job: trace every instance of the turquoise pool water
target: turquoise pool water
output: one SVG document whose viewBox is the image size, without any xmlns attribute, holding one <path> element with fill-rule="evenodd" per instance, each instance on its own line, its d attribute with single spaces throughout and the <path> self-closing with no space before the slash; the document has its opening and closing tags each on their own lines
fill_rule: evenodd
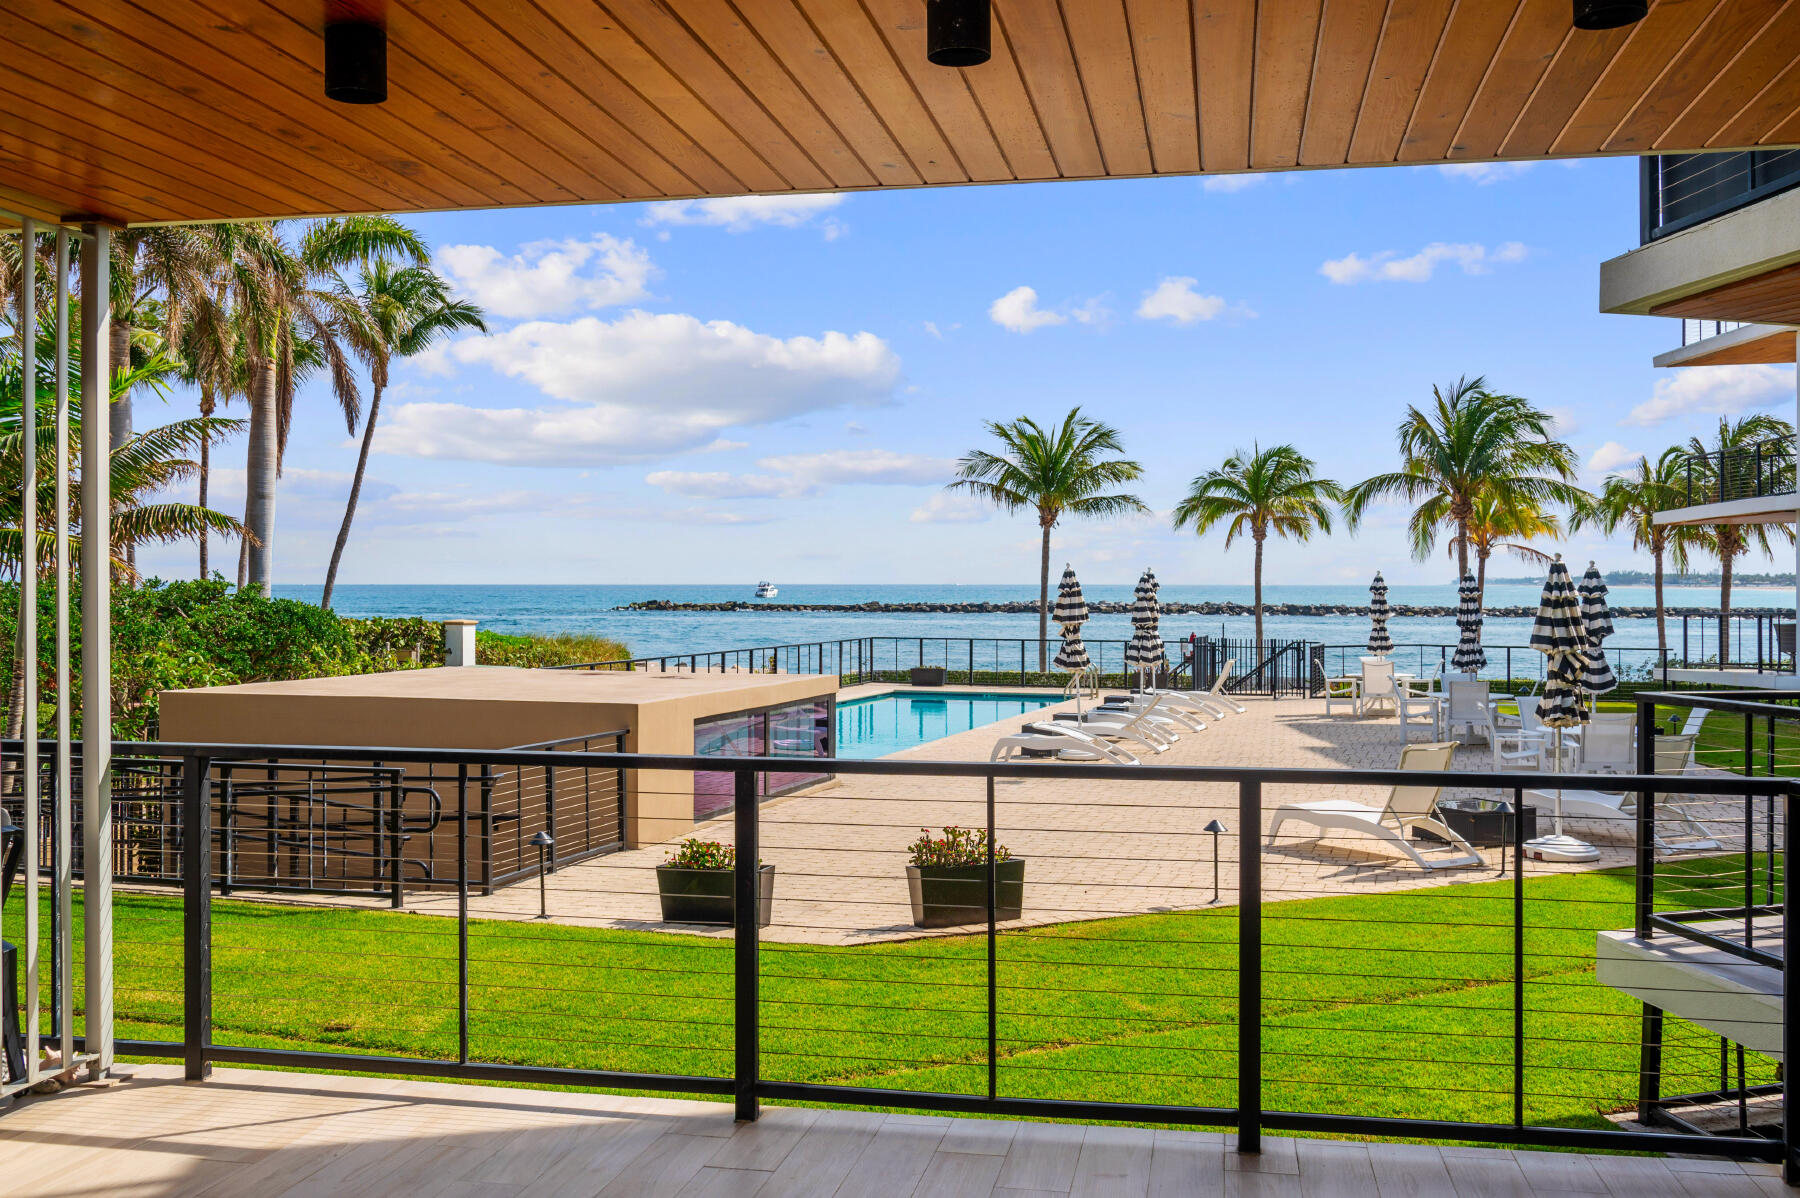
<svg viewBox="0 0 1800 1198">
<path fill-rule="evenodd" d="M 1060 695 L 1005 695 L 974 692 L 901 692 L 842 702 L 837 705 L 836 750 L 840 758 L 874 758 L 1039 709 L 1063 700 Z"/>
</svg>

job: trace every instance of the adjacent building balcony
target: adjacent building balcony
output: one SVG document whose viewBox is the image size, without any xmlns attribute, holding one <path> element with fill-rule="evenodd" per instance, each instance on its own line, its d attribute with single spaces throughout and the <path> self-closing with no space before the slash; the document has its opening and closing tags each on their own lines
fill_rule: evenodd
<svg viewBox="0 0 1800 1198">
<path fill-rule="evenodd" d="M 1682 506 L 1656 514 L 1657 525 L 1758 524 L 1789 522 L 1796 520 L 1795 442 L 1792 437 L 1773 439 L 1725 451 L 1689 455 L 1685 464 Z"/>
</svg>

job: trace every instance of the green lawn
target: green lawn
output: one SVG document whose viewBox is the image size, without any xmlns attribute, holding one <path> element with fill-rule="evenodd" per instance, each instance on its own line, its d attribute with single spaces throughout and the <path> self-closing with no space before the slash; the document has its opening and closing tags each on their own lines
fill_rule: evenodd
<svg viewBox="0 0 1800 1198">
<path fill-rule="evenodd" d="M 1272 903 L 1264 907 L 1265 1102 L 1270 1108 L 1491 1121 L 1511 1119 L 1512 965 L 1511 880 L 1354 897 Z M 997 941 L 1002 1094 L 1234 1106 L 1238 928 L 1235 908 L 1144 915 L 1003 933 Z M 477 920 L 471 924 L 470 1056 L 479 1061 L 720 1075 L 731 1072 L 732 945 L 719 939 Z M 456 925 L 437 916 L 221 901 L 214 903 L 216 1042 L 428 1057 L 456 1056 Z M 986 1092 L 986 937 L 965 936 L 846 948 L 765 944 L 762 955 L 763 1074 L 766 1078 L 978 1093 Z M 1549 1124 L 1604 1127 L 1603 1113 L 1635 1105 L 1638 1006 L 1593 980 L 1594 931 L 1630 925 L 1631 879 L 1622 873 L 1590 873 L 1528 881 L 1525 984 L 1527 1119 Z M 174 897 L 121 895 L 116 902 L 119 1035 L 178 1041 L 181 1017 L 180 901 Z M 1673 1033 L 1670 1085 L 1699 1085 L 1716 1066 L 1716 1039 L 1686 1027 Z M 1691 862 L 1693 871 L 1730 872 L 1736 862 Z M 1689 902 L 1699 878 L 1667 878 Z"/>
</svg>

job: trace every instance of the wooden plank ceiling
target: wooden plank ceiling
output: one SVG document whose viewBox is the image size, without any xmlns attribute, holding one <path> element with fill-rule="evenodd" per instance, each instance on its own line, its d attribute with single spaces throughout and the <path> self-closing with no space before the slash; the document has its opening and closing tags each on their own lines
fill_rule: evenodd
<svg viewBox="0 0 1800 1198">
<path fill-rule="evenodd" d="M 924 60 L 923 0 L 396 0 L 380 7 L 390 32 L 390 101 L 376 109 L 332 105 L 321 94 L 323 0 L 0 0 L 0 204 L 135 223 L 370 211 L 406 211 L 995 182 L 1617 154 L 1800 143 L 1800 0 L 1656 0 L 1637 26 L 1598 34 L 1572 30 L 1568 0 L 994 0 L 994 60 L 973 70 L 936 69 Z"/>
</svg>

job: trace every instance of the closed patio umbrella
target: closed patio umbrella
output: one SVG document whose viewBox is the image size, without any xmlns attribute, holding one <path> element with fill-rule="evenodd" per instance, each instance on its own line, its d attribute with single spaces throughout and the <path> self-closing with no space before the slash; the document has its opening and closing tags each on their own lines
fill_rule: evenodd
<svg viewBox="0 0 1800 1198">
<path fill-rule="evenodd" d="M 1483 618 L 1477 583 L 1473 575 L 1465 574 L 1459 585 L 1459 598 L 1456 620 L 1459 630 L 1459 641 L 1451 660 L 1452 667 L 1459 672 L 1475 674 L 1488 663 L 1481 642 Z"/>
<path fill-rule="evenodd" d="M 1378 570 L 1370 587 L 1371 600 L 1370 607 L 1371 629 L 1367 644 L 1369 653 L 1376 656 L 1384 656 L 1392 652 L 1393 644 L 1385 623 L 1391 614 L 1387 599 L 1387 585 Z"/>
<path fill-rule="evenodd" d="M 1080 634 L 1081 627 L 1089 617 L 1089 610 L 1079 583 L 1071 566 L 1066 565 L 1060 582 L 1052 616 L 1062 629 L 1062 643 L 1053 663 L 1057 668 L 1071 671 L 1070 688 L 1074 691 L 1079 714 L 1081 706 L 1081 676 L 1092 664 Z"/>
<path fill-rule="evenodd" d="M 1143 673 L 1165 663 L 1166 659 L 1165 647 L 1159 631 L 1160 610 L 1158 596 L 1159 584 L 1152 569 L 1147 568 L 1135 588 L 1131 616 L 1134 632 L 1125 649 L 1125 665 L 1139 670 L 1141 683 Z"/>
<path fill-rule="evenodd" d="M 1559 554 L 1551 565 L 1530 639 L 1531 647 L 1546 655 L 1546 682 L 1537 713 L 1542 724 L 1556 730 L 1555 767 L 1560 776 L 1562 753 L 1562 729 L 1590 722 L 1582 681 L 1589 641 L 1582 615 L 1580 597 Z M 1560 777 L 1556 791 L 1555 833 L 1526 842 L 1529 855 L 1551 861 L 1592 861 L 1600 856 L 1593 846 L 1563 833 Z"/>
<path fill-rule="evenodd" d="M 1578 589 L 1582 616 L 1588 643 L 1581 686 L 1588 695 L 1595 696 L 1617 689 L 1618 681 L 1605 655 L 1602 642 L 1615 631 L 1607 599 L 1608 589 L 1595 563 L 1591 562 Z"/>
</svg>

